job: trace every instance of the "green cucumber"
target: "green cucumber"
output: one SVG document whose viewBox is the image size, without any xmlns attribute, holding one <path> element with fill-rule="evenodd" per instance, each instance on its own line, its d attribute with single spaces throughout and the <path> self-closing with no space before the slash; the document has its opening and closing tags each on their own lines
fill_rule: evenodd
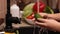
<svg viewBox="0 0 60 34">
<path fill-rule="evenodd" d="M 35 18 L 42 18 L 42 16 L 40 16 L 37 12 L 35 15 Z"/>
<path fill-rule="evenodd" d="M 53 14 L 54 14 L 54 11 L 48 6 L 46 6 L 44 13 Z"/>
</svg>

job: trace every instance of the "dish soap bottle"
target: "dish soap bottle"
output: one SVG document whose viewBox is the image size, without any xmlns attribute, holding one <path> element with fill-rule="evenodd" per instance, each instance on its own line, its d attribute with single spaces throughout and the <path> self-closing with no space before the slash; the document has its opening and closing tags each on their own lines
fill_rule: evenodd
<svg viewBox="0 0 60 34">
<path fill-rule="evenodd" d="M 13 4 L 10 9 L 12 16 L 12 17 L 16 17 L 20 18 L 19 12 L 20 14 L 19 10 L 19 6 L 18 8 L 17 4 Z"/>
</svg>

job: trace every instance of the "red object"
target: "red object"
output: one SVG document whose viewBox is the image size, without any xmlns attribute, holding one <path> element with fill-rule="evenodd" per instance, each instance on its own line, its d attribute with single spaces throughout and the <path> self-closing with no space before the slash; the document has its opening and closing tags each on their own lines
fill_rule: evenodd
<svg viewBox="0 0 60 34">
<path fill-rule="evenodd" d="M 45 8 L 45 4 L 44 3 L 40 1 L 39 4 L 39 12 L 43 12 L 44 8 Z M 33 7 L 33 10 L 37 12 L 38 11 L 37 8 L 38 10 L 37 3 L 38 3 L 37 1 Z"/>
<path fill-rule="evenodd" d="M 37 2 L 36 1 L 35 5 L 34 5 L 32 10 L 35 11 L 35 12 L 28 16 L 27 19 L 33 19 L 34 17 L 34 13 L 36 12 L 37 14 L 37 8 L 38 10 L 37 6 Z M 44 8 L 45 8 L 45 4 L 43 2 L 39 2 L 39 11 L 40 13 L 43 12 Z"/>
<path fill-rule="evenodd" d="M 34 17 L 34 13 L 33 13 L 26 18 L 28 19 L 33 19 Z"/>
</svg>

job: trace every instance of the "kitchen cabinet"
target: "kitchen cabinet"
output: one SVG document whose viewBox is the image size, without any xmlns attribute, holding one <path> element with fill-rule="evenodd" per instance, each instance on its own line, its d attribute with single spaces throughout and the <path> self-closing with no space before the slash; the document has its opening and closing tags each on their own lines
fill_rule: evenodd
<svg viewBox="0 0 60 34">
<path fill-rule="evenodd" d="M 7 0 L 0 0 L 0 30 L 4 29 L 4 25 L 5 23 L 4 22 L 7 9 Z"/>
<path fill-rule="evenodd" d="M 7 4 L 7 1 L 5 0 L 0 0 L 0 18 L 5 18 L 6 13 L 7 9 L 7 5 L 6 7 Z"/>
</svg>

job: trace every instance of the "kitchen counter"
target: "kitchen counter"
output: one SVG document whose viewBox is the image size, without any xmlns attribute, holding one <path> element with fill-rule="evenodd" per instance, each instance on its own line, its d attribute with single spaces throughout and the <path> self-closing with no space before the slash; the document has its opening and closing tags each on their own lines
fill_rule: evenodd
<svg viewBox="0 0 60 34">
<path fill-rule="evenodd" d="M 34 27 L 32 25 L 26 24 L 26 23 L 22 21 L 21 24 L 14 24 L 14 22 L 12 26 L 15 27 Z"/>
<path fill-rule="evenodd" d="M 24 27 L 33 27 L 33 26 L 28 24 L 23 21 L 21 21 L 21 24 L 13 24 L 15 23 L 12 24 L 13 28 L 17 28 Z M 5 27 L 5 22 L 0 25 L 0 30 L 4 29 Z"/>
</svg>

